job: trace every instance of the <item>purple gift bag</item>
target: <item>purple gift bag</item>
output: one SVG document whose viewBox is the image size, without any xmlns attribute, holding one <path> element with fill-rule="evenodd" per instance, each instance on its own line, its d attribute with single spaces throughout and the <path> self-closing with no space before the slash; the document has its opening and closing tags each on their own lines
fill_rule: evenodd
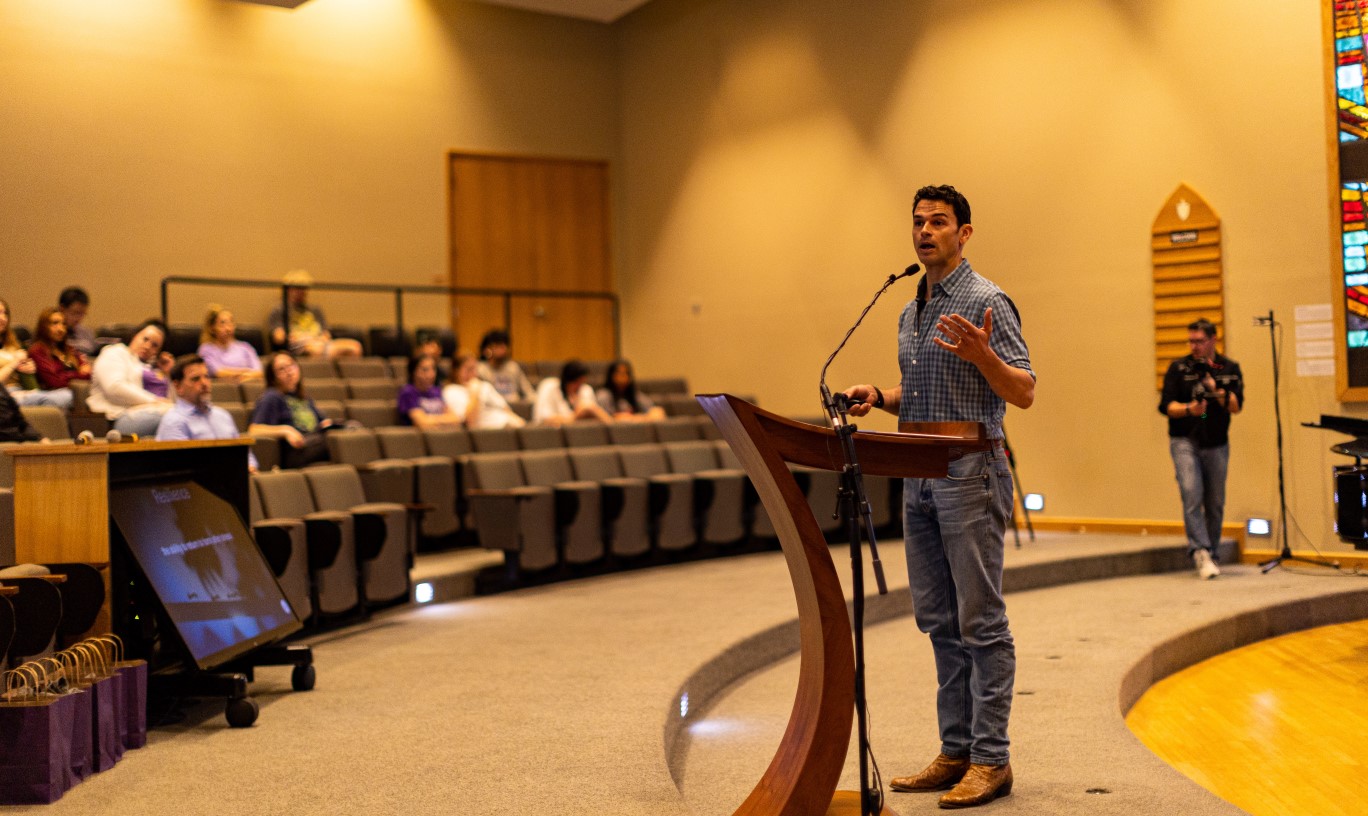
<svg viewBox="0 0 1368 816">
<path fill-rule="evenodd" d="M 0 697 L 0 805 L 48 804 L 59 799 L 70 786 L 71 770 L 71 743 L 77 719 L 77 695 L 50 694 L 40 690 L 47 683 L 42 669 L 34 669 L 27 663 L 6 676 L 4 696 Z"/>
<path fill-rule="evenodd" d="M 121 731 L 124 747 L 130 750 L 144 747 L 147 742 L 147 693 L 148 665 L 145 660 L 121 661 L 115 665 L 117 672 L 123 679 L 123 727 Z"/>
<path fill-rule="evenodd" d="M 101 644 L 93 640 L 85 640 L 58 654 L 70 665 L 77 685 L 90 696 L 90 717 L 86 720 L 92 740 L 91 757 L 94 771 L 107 771 L 123 756 L 124 748 L 119 733 L 119 719 L 115 711 L 122 712 L 122 679 L 111 673 L 108 656 Z"/>
</svg>

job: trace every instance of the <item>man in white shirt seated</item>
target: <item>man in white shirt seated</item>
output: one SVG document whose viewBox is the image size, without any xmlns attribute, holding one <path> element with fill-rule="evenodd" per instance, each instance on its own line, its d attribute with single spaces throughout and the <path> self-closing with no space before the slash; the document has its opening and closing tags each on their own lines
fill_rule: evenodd
<svg viewBox="0 0 1368 816">
<path fill-rule="evenodd" d="M 237 439 L 240 435 L 236 424 L 227 410 L 211 405 L 211 381 L 205 361 L 197 355 L 188 355 L 177 361 L 171 369 L 170 378 L 177 397 L 173 405 L 162 418 L 157 430 L 156 439 L 160 441 L 184 440 Z M 258 463 L 253 453 L 248 451 L 248 467 L 250 472 L 256 472 Z"/>
</svg>

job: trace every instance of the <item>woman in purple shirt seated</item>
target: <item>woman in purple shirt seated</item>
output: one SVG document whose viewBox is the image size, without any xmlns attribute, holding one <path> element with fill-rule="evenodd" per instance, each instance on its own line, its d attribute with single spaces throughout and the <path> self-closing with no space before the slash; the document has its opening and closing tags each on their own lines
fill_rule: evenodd
<svg viewBox="0 0 1368 816">
<path fill-rule="evenodd" d="M 441 390 L 436 384 L 437 372 L 435 361 L 431 357 L 423 356 L 410 359 L 408 367 L 408 384 L 402 387 L 398 396 L 398 409 L 401 424 L 415 426 L 421 429 L 440 427 L 458 427 L 463 425 L 463 417 L 455 413 L 443 398 Z"/>
<path fill-rule="evenodd" d="M 261 379 L 263 375 L 262 365 L 258 355 L 251 345 L 235 338 L 235 323 L 230 310 L 214 304 L 208 309 L 201 334 L 198 355 L 205 361 L 210 377 L 236 382 Z"/>
<path fill-rule="evenodd" d="M 252 436 L 273 437 L 283 440 L 281 462 L 284 468 L 297 468 L 315 462 L 328 460 L 329 453 L 321 432 L 334 426 L 334 422 L 324 417 L 304 391 L 302 374 L 295 358 L 287 352 L 279 352 L 269 357 L 264 369 L 266 389 L 258 399 L 254 407 L 248 432 Z"/>
</svg>

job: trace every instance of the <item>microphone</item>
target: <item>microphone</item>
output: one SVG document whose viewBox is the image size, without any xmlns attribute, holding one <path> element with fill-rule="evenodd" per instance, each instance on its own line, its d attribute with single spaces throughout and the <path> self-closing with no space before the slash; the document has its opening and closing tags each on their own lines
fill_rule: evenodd
<svg viewBox="0 0 1368 816">
<path fill-rule="evenodd" d="M 861 313 L 854 324 L 848 331 L 838 346 L 828 358 L 822 369 L 819 381 L 819 392 L 824 412 L 829 418 L 834 429 L 844 424 L 843 414 L 847 407 L 848 401 L 844 394 L 833 396 L 826 383 L 825 376 L 830 365 L 868 313 L 886 290 L 898 280 L 916 274 L 921 268 L 916 262 L 899 274 L 891 274 L 868 305 Z"/>
<path fill-rule="evenodd" d="M 121 432 L 116 429 L 110 429 L 105 436 L 108 443 L 118 443 L 122 441 L 123 437 Z"/>
<path fill-rule="evenodd" d="M 76 444 L 81 445 L 90 445 L 94 438 L 93 433 L 89 430 L 83 430 L 76 436 Z"/>
</svg>

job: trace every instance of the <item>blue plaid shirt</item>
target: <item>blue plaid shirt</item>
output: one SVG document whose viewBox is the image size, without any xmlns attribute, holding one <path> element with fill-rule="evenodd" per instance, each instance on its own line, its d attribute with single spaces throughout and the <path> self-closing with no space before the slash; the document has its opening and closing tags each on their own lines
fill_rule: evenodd
<svg viewBox="0 0 1368 816">
<path fill-rule="evenodd" d="M 899 321 L 899 357 L 902 391 L 899 422 L 975 421 L 985 424 L 989 439 L 1003 438 L 1002 423 L 1006 405 L 974 365 L 935 345 L 932 338 L 944 336 L 935 328 L 940 315 L 957 314 L 981 327 L 986 308 L 994 309 L 990 346 L 1007 365 L 1026 370 L 1034 377 L 1016 309 L 1006 294 L 996 285 L 974 272 L 966 259 L 953 272 L 933 286 L 928 299 L 919 307 L 920 298 L 925 296 L 926 277 L 919 282 L 919 299 L 906 304 Z"/>
</svg>

